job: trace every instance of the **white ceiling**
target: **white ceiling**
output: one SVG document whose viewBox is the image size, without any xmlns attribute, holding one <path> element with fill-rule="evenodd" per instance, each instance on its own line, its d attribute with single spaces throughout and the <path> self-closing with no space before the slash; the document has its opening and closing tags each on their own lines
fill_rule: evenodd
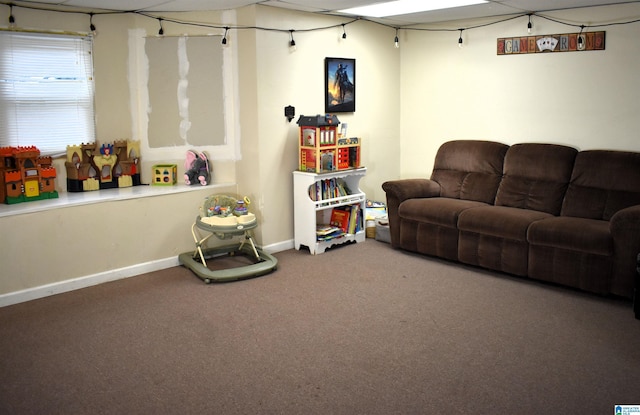
<svg viewBox="0 0 640 415">
<path fill-rule="evenodd" d="M 55 7 L 60 9 L 77 8 L 93 11 L 109 10 L 132 11 L 140 11 L 153 13 L 191 11 L 205 11 L 231 9 L 238 8 L 253 4 L 257 4 L 301 11 L 330 14 L 338 14 L 336 10 L 349 8 L 378 3 L 384 0 L 39 0 L 35 1 L 14 1 L 14 5 L 32 5 L 36 7 Z M 640 2 L 637 0 L 490 0 L 485 4 L 396 16 L 380 19 L 369 19 L 394 26 L 400 26 L 423 23 L 431 23 L 474 18 L 547 12 L 557 10 L 625 3 Z"/>
</svg>

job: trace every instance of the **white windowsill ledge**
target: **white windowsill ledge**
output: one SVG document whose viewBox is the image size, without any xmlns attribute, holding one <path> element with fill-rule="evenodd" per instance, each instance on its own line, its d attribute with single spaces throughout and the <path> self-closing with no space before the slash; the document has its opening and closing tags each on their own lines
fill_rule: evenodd
<svg viewBox="0 0 640 415">
<path fill-rule="evenodd" d="M 162 186 L 142 185 L 124 188 L 118 188 L 84 192 L 59 192 L 59 197 L 55 199 L 50 199 L 26 202 L 8 205 L 9 204 L 0 204 L 0 218 L 73 206 L 85 205 L 113 201 L 124 200 L 168 195 L 201 190 L 204 188 L 210 189 L 212 194 L 216 193 L 216 189 L 228 189 L 229 186 L 234 186 L 234 183 L 219 183 L 206 186 L 188 186 L 183 184 L 179 184 L 172 186 Z"/>
</svg>

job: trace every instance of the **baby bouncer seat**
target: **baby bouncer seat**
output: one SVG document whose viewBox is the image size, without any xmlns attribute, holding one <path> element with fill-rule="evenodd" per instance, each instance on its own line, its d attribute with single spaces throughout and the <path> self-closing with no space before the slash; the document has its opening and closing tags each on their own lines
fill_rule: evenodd
<svg viewBox="0 0 640 415">
<path fill-rule="evenodd" d="M 179 255 L 179 263 L 190 269 L 207 284 L 213 282 L 232 281 L 264 275 L 277 268 L 277 259 L 255 245 L 251 231 L 257 227 L 257 220 L 254 214 L 248 211 L 247 206 L 250 201 L 246 198 L 239 200 L 231 196 L 218 194 L 206 197 L 200 208 L 200 213 L 191 227 L 191 231 L 195 244 L 195 250 L 191 252 L 186 252 Z M 223 257 L 235 256 L 241 253 L 250 260 L 251 264 L 222 269 L 213 269 L 206 261 L 212 262 Z M 228 244 L 221 246 L 208 247 L 207 242 L 214 236 L 221 240 L 230 240 L 236 237 L 243 238 L 241 242 Z"/>
</svg>

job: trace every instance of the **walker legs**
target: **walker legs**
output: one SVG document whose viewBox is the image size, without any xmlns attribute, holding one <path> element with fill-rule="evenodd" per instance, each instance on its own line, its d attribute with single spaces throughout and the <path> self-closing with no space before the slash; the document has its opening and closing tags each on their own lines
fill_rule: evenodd
<svg viewBox="0 0 640 415">
<path fill-rule="evenodd" d="M 204 254 L 203 255 L 202 247 L 205 243 L 213 234 L 208 235 L 201 239 L 199 232 L 197 232 L 196 223 L 194 223 L 191 230 L 194 241 L 196 245 L 196 249 L 193 254 L 193 258 L 199 255 L 202 263 L 205 267 L 207 266 Z"/>
<path fill-rule="evenodd" d="M 248 240 L 250 244 L 256 260 L 259 260 L 260 258 L 252 238 L 252 237 L 247 230 L 245 233 L 245 238 L 240 245 L 239 250 L 241 250 L 246 242 Z"/>
<path fill-rule="evenodd" d="M 191 228 L 191 232 L 196 246 L 196 248 L 192 256 L 194 259 L 199 256 L 201 263 L 207 268 L 206 260 L 206 256 L 203 251 L 203 247 L 205 247 L 207 240 L 216 233 L 210 233 L 203 238 L 198 230 L 197 223 L 195 221 Z M 257 261 L 260 261 L 260 256 L 251 235 L 250 230 L 235 230 L 231 232 L 223 233 L 218 232 L 217 235 L 221 240 L 236 235 L 244 235 L 244 239 L 237 250 L 242 250 L 246 242 L 248 241 L 254 256 Z"/>
</svg>

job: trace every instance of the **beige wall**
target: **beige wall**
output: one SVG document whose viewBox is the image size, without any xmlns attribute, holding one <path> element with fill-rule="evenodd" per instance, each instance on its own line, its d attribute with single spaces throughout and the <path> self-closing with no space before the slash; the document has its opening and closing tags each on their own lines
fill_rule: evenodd
<svg viewBox="0 0 640 415">
<path fill-rule="evenodd" d="M 401 48 L 393 48 L 394 29 L 363 21 L 347 25 L 347 39 L 341 39 L 343 19 L 293 12 L 265 6 L 251 6 L 232 12 L 189 13 L 174 15 L 184 20 L 224 25 L 231 16 L 240 25 L 279 28 L 286 32 L 250 30 L 229 31 L 229 49 L 235 56 L 232 66 L 236 103 L 238 158 L 213 161 L 214 181 L 237 184 L 223 190 L 249 196 L 260 223 L 256 235 L 259 244 L 274 251 L 293 247 L 292 171 L 297 167 L 297 124 L 284 118 L 283 107 L 295 105 L 297 116 L 323 114 L 323 64 L 325 56 L 357 59 L 357 108 L 354 114 L 338 114 L 340 121 L 349 123 L 349 134 L 363 137 L 363 163 L 370 170 L 360 185 L 371 199 L 385 200 L 380 185 L 387 179 L 429 175 L 437 146 L 450 139 L 490 139 L 511 143 L 529 141 L 565 143 L 580 148 L 614 148 L 640 151 L 638 83 L 640 24 L 607 27 L 607 51 L 514 56 L 495 56 L 496 37 L 526 35 L 526 18 L 463 32 L 466 46 L 460 51 L 457 46 L 458 32 L 400 31 Z M 209 192 L 208 188 L 183 194 L 68 208 L 0 218 L 3 235 L 0 257 L 0 295 L 133 266 L 139 263 L 170 258 L 193 247 L 189 227 L 201 198 Z M 128 14 L 93 17 L 99 33 L 95 41 L 96 110 L 98 141 L 144 137 L 144 108 L 139 108 L 144 88 L 129 79 L 138 56 L 130 49 L 130 31 L 142 30 L 154 36 L 159 28 L 156 20 Z M 14 9 L 15 18 L 22 27 L 52 30 L 87 31 L 88 16 Z M 640 16 L 640 4 L 632 4 L 552 13 L 558 19 L 594 24 Z M 573 32 L 571 28 L 534 17 L 535 34 Z M 199 34 L 216 31 L 164 23 L 166 35 Z M 179 150 L 163 161 L 181 164 L 185 154 Z M 288 28 L 295 28 L 296 51 L 290 52 Z M 466 27 L 487 21 L 449 23 L 442 27 Z M 303 29 L 333 25 L 339 27 L 307 33 Z M 143 173 L 156 162 L 143 157 Z M 59 166 L 59 188 L 65 189 L 64 175 Z"/>
<path fill-rule="evenodd" d="M 0 306 L 21 299 L 35 297 L 81 287 L 92 283 L 130 275 L 133 269 L 144 271 L 154 267 L 177 263 L 177 255 L 195 248 L 190 229 L 202 200 L 212 192 L 236 194 L 235 175 L 235 161 L 217 160 L 213 170 L 216 187 L 197 188 L 181 193 L 124 200 L 117 200 L 0 217 L 0 228 L 3 234 L 0 250 Z M 94 71 L 96 90 L 95 106 L 96 110 L 97 142 L 110 142 L 117 139 L 144 139 L 144 108 L 138 107 L 144 87 L 131 81 L 132 66 L 139 65 L 130 48 L 130 31 L 143 29 L 153 36 L 158 32 L 157 20 L 126 14 L 93 17 L 98 30 L 94 45 Z M 19 27 L 40 30 L 86 32 L 88 28 L 88 16 L 21 9 L 13 9 Z M 55 161 L 58 174 L 57 187 L 62 193 L 67 189 L 63 158 Z M 160 161 L 142 155 L 142 181 L 149 184 L 151 165 Z M 161 161 L 177 163 L 183 173 L 184 151 L 175 152 Z M 184 33 L 166 24 L 167 35 Z M 211 21 L 217 21 L 221 13 L 212 13 Z"/>
<path fill-rule="evenodd" d="M 195 247 L 190 231 L 191 224 L 198 213 L 198 207 L 209 192 L 206 188 L 198 190 L 169 195 L 125 200 L 118 200 L 79 206 L 73 206 L 0 218 L 0 225 L 3 235 L 0 262 L 2 266 L 0 282 L 0 306 L 4 294 L 88 276 L 95 276 L 113 271 L 127 273 L 122 270 L 143 264 L 172 258 Z M 220 193 L 235 192 L 234 185 L 219 188 Z"/>
<path fill-rule="evenodd" d="M 639 151 L 640 109 L 638 74 L 640 69 L 640 23 L 593 29 L 606 31 L 606 51 L 600 51 L 533 54 L 514 56 L 496 56 L 496 40 L 500 37 L 526 36 L 528 17 L 463 32 L 464 49 L 457 48 L 458 32 L 402 32 L 402 106 L 401 177 L 428 176 L 437 149 L 443 141 L 454 139 L 489 139 L 511 144 L 519 142 L 547 142 L 571 145 L 580 149 L 600 148 Z M 629 21 L 640 17 L 640 3 L 605 7 L 597 7 L 549 13 L 550 17 L 577 24 L 603 24 L 616 21 Z M 579 28 L 565 26 L 533 16 L 533 33 L 538 35 L 579 32 Z M 448 23 L 446 27 L 467 27 L 488 22 L 482 21 Z"/>
<path fill-rule="evenodd" d="M 399 127 L 400 107 L 398 50 L 393 47 L 393 30 L 369 23 L 357 22 L 346 26 L 347 39 L 342 39 L 341 19 L 297 13 L 285 13 L 276 8 L 262 7 L 256 25 L 264 27 L 295 28 L 299 29 L 337 25 L 338 27 L 316 32 L 295 32 L 296 51 L 289 50 L 289 32 L 256 32 L 256 64 L 250 67 L 256 71 L 257 86 L 255 100 L 257 116 L 249 127 L 260 141 L 250 150 L 243 150 L 243 163 L 248 162 L 249 166 L 238 170 L 249 175 L 238 174 L 238 182 L 241 193 L 246 186 L 260 203 L 263 215 L 261 227 L 264 242 L 268 245 L 291 239 L 293 234 L 293 216 L 292 173 L 297 167 L 298 160 L 297 149 L 298 126 L 296 122 L 299 116 L 324 113 L 324 57 L 356 58 L 356 113 L 338 113 L 339 121 L 348 123 L 348 134 L 363 138 L 362 163 L 369 168 L 366 178 L 361 181 L 361 187 L 371 198 L 384 198 L 380 186 L 384 179 L 395 173 L 399 159 Z M 284 108 L 287 104 L 296 107 L 296 117 L 290 124 L 284 116 Z M 257 178 L 251 168 L 252 163 L 260 174 Z M 243 131 L 248 126 L 243 122 Z"/>
</svg>

